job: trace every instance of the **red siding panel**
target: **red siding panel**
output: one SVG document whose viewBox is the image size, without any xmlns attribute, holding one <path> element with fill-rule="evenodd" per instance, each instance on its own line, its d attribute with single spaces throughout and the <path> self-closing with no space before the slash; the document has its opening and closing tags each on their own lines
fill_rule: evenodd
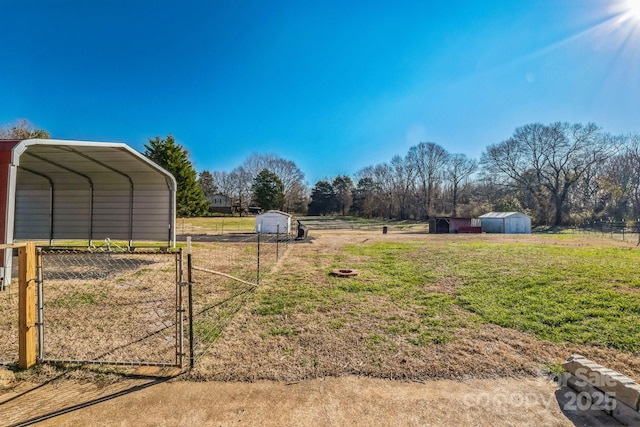
<svg viewBox="0 0 640 427">
<path fill-rule="evenodd" d="M 8 196 L 8 190 L 10 166 L 12 158 L 12 149 L 21 141 L 17 140 L 0 140 L 0 243 L 6 243 L 6 227 Z M 0 267 L 4 267 L 4 250 L 0 250 Z"/>
</svg>

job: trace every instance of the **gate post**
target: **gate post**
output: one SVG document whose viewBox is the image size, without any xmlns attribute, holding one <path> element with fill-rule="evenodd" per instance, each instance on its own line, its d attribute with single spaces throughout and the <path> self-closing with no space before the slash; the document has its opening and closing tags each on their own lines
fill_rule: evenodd
<svg viewBox="0 0 640 427">
<path fill-rule="evenodd" d="M 36 363 L 36 265 L 35 242 L 27 242 L 27 244 L 18 248 L 19 262 L 19 271 L 18 275 L 19 281 L 19 367 L 22 369 L 28 369 Z"/>
</svg>

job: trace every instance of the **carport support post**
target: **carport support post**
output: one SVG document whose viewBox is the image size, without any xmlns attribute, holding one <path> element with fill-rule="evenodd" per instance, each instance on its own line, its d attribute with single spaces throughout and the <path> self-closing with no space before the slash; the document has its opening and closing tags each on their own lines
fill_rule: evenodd
<svg viewBox="0 0 640 427">
<path fill-rule="evenodd" d="M 27 242 L 26 245 L 19 247 L 18 251 L 19 259 L 19 272 L 18 276 L 19 282 L 19 367 L 22 369 L 28 369 L 36 363 L 36 255 L 34 242 Z"/>
</svg>

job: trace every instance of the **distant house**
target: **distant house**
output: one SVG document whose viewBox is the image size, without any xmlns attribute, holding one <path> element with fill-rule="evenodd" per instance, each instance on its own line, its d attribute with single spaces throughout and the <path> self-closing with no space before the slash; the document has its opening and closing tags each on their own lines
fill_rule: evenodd
<svg viewBox="0 0 640 427">
<path fill-rule="evenodd" d="M 254 206 L 249 206 L 247 209 L 248 214 L 257 215 L 261 213 L 262 213 L 262 209 L 260 207 Z"/>
<path fill-rule="evenodd" d="M 531 218 L 527 215 L 517 212 L 490 212 L 479 217 L 481 224 L 482 232 L 487 233 L 520 234 L 527 234 L 531 233 Z"/>
<path fill-rule="evenodd" d="M 231 198 L 223 194 L 218 194 L 206 197 L 210 204 L 209 209 L 210 213 L 211 212 L 227 214 L 232 214 L 232 202 Z"/>
<path fill-rule="evenodd" d="M 288 234 L 291 228 L 291 215 L 281 211 L 275 210 L 270 210 L 262 214 L 256 215 L 256 233 L 267 234 Z"/>
</svg>

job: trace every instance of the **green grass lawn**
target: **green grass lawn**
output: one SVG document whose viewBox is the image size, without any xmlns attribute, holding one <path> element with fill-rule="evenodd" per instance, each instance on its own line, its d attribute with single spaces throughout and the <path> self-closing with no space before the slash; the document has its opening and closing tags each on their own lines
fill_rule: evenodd
<svg viewBox="0 0 640 427">
<path fill-rule="evenodd" d="M 610 247 L 572 247 L 547 245 L 475 244 L 458 245 L 452 251 L 457 273 L 465 283 L 457 290 L 458 302 L 461 306 L 481 316 L 484 320 L 503 326 L 532 333 L 542 339 L 558 342 L 604 346 L 635 353 L 640 349 L 640 251 Z"/>
<path fill-rule="evenodd" d="M 251 232 L 255 231 L 255 217 L 251 216 L 247 217 L 234 217 L 221 216 L 217 217 L 177 218 L 176 227 L 178 234 L 186 234 L 194 232 L 199 232 L 205 234 L 221 234 L 239 232 Z"/>
<path fill-rule="evenodd" d="M 361 243 L 346 245 L 343 255 L 330 255 L 331 268 L 341 267 L 347 259 L 351 267 L 361 270 L 361 275 L 348 279 L 327 277 L 328 286 L 316 286 L 307 282 L 314 279 L 295 274 L 278 280 L 280 285 L 260 294 L 259 304 L 252 310 L 257 315 L 284 315 L 298 312 L 328 311 L 339 305 L 350 308 L 363 316 L 384 316 L 383 310 L 371 300 L 384 300 L 416 316 L 389 316 L 380 330 L 372 329 L 372 335 L 379 341 L 387 335 L 402 335 L 409 341 L 417 345 L 446 342 L 454 338 L 456 328 L 481 323 L 491 323 L 529 333 L 547 341 L 602 346 L 633 353 L 640 350 L 640 252 L 628 248 L 555 245 L 571 236 L 548 236 L 549 244 L 502 243 L 453 239 L 448 242 L 428 242 Z M 341 319 L 332 319 L 332 327 L 340 327 Z M 444 289 L 442 283 L 454 285 Z"/>
</svg>

